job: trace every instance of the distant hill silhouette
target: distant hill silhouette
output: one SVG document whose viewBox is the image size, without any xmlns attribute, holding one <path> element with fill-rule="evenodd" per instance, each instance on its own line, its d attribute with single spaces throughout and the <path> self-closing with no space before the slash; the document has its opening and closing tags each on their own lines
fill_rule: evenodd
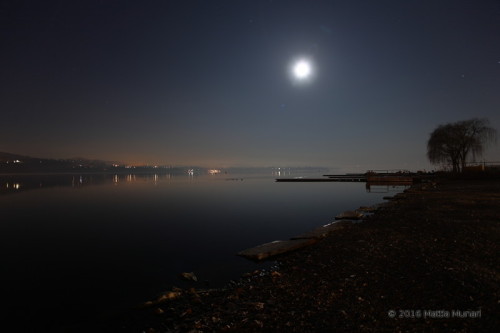
<svg viewBox="0 0 500 333">
<path fill-rule="evenodd" d="M 103 171 L 114 168 L 113 163 L 99 160 L 92 160 L 80 158 L 68 159 L 50 159 L 33 157 L 9 153 L 4 152 L 0 152 L 0 172 L 4 172 L 8 173 L 15 172 L 50 172 L 73 171 L 83 171 L 87 170 L 98 171 Z"/>
<path fill-rule="evenodd" d="M 4 152 L 0 152 L 0 162 L 6 162 L 10 160 L 23 160 L 32 159 L 32 157 L 25 156 L 21 155 L 8 153 Z"/>
</svg>

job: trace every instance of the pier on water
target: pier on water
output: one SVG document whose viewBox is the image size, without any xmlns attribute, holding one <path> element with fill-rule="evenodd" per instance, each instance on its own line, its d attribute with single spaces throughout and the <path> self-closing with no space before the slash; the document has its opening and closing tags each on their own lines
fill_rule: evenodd
<svg viewBox="0 0 500 333">
<path fill-rule="evenodd" d="M 367 180 L 366 176 L 362 174 L 347 174 L 345 175 L 324 175 L 323 178 L 306 178 L 302 177 L 288 178 L 277 178 L 276 181 L 279 182 L 336 182 L 341 182 L 339 181 L 348 182 L 366 182 Z"/>
<path fill-rule="evenodd" d="M 317 178 L 296 177 L 292 178 L 277 178 L 276 182 L 364 182 L 385 184 L 388 183 L 400 183 L 410 184 L 414 182 L 414 174 L 405 172 L 381 172 L 369 171 L 362 174 L 355 174 L 329 175 L 323 175 L 323 177 Z"/>
</svg>

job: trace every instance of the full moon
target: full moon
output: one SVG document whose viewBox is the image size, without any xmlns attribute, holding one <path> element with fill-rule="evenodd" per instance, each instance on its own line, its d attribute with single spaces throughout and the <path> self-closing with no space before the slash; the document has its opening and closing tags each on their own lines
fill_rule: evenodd
<svg viewBox="0 0 500 333">
<path fill-rule="evenodd" d="M 293 69 L 293 73 L 296 78 L 300 80 L 305 79 L 309 77 L 311 73 L 311 67 L 310 63 L 305 60 L 299 60 L 294 64 Z"/>
<path fill-rule="evenodd" d="M 288 66 L 288 73 L 289 77 L 294 85 L 298 86 L 302 86 L 310 84 L 316 77 L 317 73 L 317 69 L 314 63 L 313 59 L 307 56 L 300 56 L 292 59 Z"/>
</svg>

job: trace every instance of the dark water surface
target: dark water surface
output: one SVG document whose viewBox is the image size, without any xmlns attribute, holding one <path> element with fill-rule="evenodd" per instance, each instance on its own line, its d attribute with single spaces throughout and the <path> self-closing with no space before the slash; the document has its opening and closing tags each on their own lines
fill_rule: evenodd
<svg viewBox="0 0 500 333">
<path fill-rule="evenodd" d="M 263 266 L 234 255 L 240 250 L 278 239 L 285 239 L 333 221 L 340 212 L 384 201 L 382 197 L 403 188 L 378 187 L 377 193 L 368 192 L 364 183 L 275 183 L 273 175 L 209 175 L 199 176 L 177 175 L 109 175 L 64 175 L 0 176 L 0 239 L 2 258 L 2 298 L 8 309 L 7 316 L 22 328 L 32 325 L 40 331 L 55 329 L 58 325 L 134 306 L 176 286 L 187 286 L 177 276 L 182 272 L 194 272 L 199 280 L 197 287 L 219 287 L 247 272 Z"/>
</svg>

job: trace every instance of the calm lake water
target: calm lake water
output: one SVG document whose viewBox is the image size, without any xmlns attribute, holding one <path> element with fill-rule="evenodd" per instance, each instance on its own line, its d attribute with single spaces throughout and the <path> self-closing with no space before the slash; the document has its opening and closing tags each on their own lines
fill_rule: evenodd
<svg viewBox="0 0 500 333">
<path fill-rule="evenodd" d="M 155 175 L 88 175 L 0 176 L 0 242 L 2 249 L 2 297 L 8 308 L 7 316 L 22 326 L 28 317 L 41 330 L 50 330 L 61 324 L 61 317 L 69 322 L 134 306 L 176 286 L 185 287 L 186 283 L 177 278 L 181 272 L 194 272 L 199 280 L 198 287 L 220 287 L 248 272 L 271 264 L 259 265 L 235 255 L 240 250 L 278 239 L 285 239 L 333 221 L 335 216 L 343 211 L 382 202 L 382 197 L 403 190 L 399 187 L 378 187 L 367 190 L 364 183 L 277 183 L 273 174 L 224 174 L 196 176 L 159 174 Z"/>
</svg>

